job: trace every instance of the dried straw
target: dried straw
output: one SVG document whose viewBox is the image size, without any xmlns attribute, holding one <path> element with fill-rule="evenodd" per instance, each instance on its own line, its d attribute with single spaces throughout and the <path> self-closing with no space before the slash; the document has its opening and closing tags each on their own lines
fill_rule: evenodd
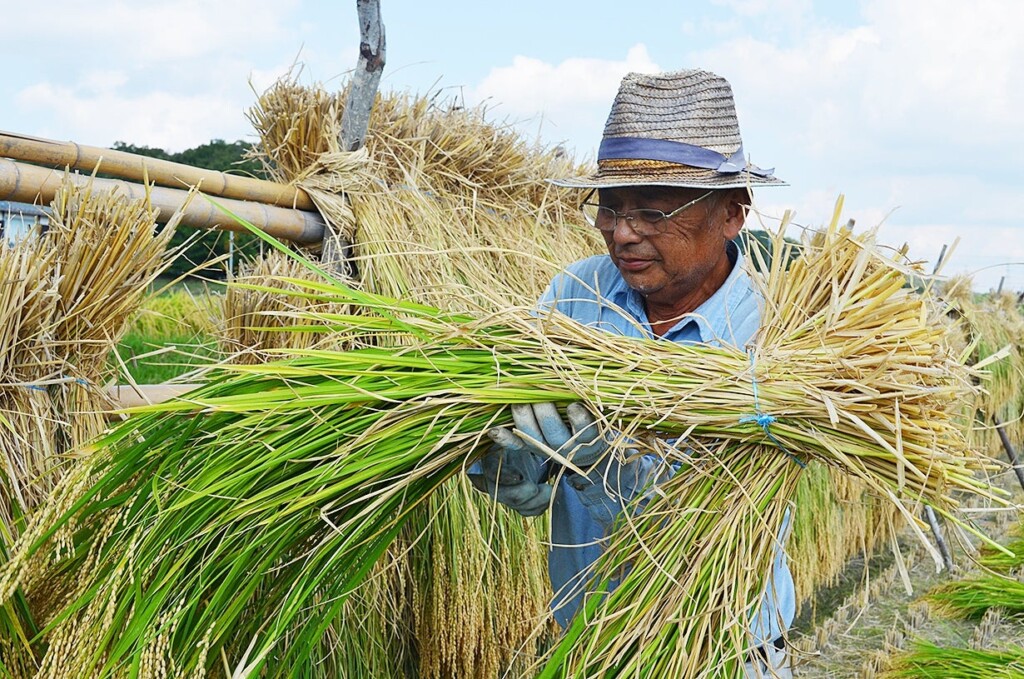
<svg viewBox="0 0 1024 679">
<path fill-rule="evenodd" d="M 84 447 L 106 427 L 101 413 L 110 407 L 101 385 L 113 374 L 106 362 L 139 306 L 149 284 L 170 260 L 165 250 L 178 218 L 174 217 L 163 231 L 156 232 L 156 212 L 143 200 L 129 200 L 115 193 L 94 192 L 91 185 L 78 186 L 66 180 L 52 202 L 52 213 L 46 233 L 36 232 L 14 243 L 0 241 L 0 421 L 0 563 L 7 561 L 9 549 L 30 519 Z M 53 592 L 39 591 L 29 600 L 18 590 L 0 611 L 0 656 L 5 670 L 27 676 L 27 668 L 37 665 L 36 619 L 60 600 L 59 587 Z"/>
</svg>

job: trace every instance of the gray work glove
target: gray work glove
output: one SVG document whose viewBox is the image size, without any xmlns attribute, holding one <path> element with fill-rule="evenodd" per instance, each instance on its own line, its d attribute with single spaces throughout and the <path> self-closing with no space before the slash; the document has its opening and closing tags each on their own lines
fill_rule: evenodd
<svg viewBox="0 0 1024 679">
<path fill-rule="evenodd" d="M 525 516 L 536 516 L 543 513 L 548 507 L 551 499 L 551 486 L 544 482 L 546 474 L 544 458 L 536 454 L 520 439 L 507 430 L 496 428 L 487 432 L 496 442 L 482 458 L 479 467 L 482 473 L 467 473 L 468 478 L 474 487 Z M 501 432 L 509 436 L 495 436 L 495 432 Z"/>
<path fill-rule="evenodd" d="M 542 514 L 550 502 L 551 488 L 546 482 L 551 465 L 565 459 L 584 469 L 594 466 L 608 455 L 610 446 L 600 432 L 595 418 L 579 403 L 570 404 L 566 409 L 568 425 L 563 420 L 555 405 L 550 402 L 532 405 L 512 405 L 512 412 L 516 427 L 521 436 L 506 428 L 493 428 L 487 433 L 495 444 L 481 460 L 482 474 L 468 474 L 475 487 L 527 517 Z M 569 482 L 575 479 L 579 484 L 590 485 L 584 477 L 573 474 Z M 556 462 L 549 461 L 549 450 L 555 452 Z"/>
</svg>

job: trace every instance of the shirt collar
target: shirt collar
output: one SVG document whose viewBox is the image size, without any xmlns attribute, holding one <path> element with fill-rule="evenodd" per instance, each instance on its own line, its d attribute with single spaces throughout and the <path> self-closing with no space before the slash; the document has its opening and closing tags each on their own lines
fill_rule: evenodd
<svg viewBox="0 0 1024 679">
<path fill-rule="evenodd" d="M 745 269 L 745 258 L 734 241 L 729 241 L 726 246 L 729 258 L 732 262 L 732 270 L 720 288 L 692 312 L 683 317 L 661 337 L 671 341 L 687 339 L 718 345 L 722 339 L 730 341 L 730 319 L 734 317 L 751 290 L 749 277 Z M 645 328 L 650 336 L 654 336 L 648 320 L 642 296 L 627 285 L 620 275 L 614 287 L 607 296 L 614 304 L 625 310 Z M 699 338 L 693 336 L 695 330 Z"/>
</svg>

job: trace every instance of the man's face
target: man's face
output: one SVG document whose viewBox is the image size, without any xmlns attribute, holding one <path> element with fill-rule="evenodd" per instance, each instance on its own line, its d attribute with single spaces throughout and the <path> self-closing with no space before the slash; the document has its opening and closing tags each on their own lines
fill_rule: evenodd
<svg viewBox="0 0 1024 679">
<path fill-rule="evenodd" d="M 647 236 L 638 235 L 624 218 L 618 220 L 613 231 L 602 231 L 612 260 L 629 286 L 640 293 L 650 304 L 671 305 L 700 293 L 714 271 L 720 272 L 726 253 L 726 241 L 737 236 L 743 222 L 741 209 L 725 195 L 722 199 L 712 195 L 661 224 L 661 233 Z M 666 187 L 642 186 L 604 189 L 599 192 L 599 203 L 620 213 L 639 208 L 653 208 L 668 213 L 703 195 L 707 191 Z"/>
</svg>

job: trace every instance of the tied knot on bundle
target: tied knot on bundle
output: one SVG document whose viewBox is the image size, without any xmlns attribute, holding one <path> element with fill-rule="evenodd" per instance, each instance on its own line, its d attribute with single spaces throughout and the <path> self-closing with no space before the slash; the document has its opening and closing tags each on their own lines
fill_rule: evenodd
<svg viewBox="0 0 1024 679">
<path fill-rule="evenodd" d="M 748 350 L 748 356 L 750 360 L 751 381 L 754 406 L 754 414 L 741 417 L 738 423 L 743 424 L 752 422 L 762 429 L 768 439 L 781 450 L 795 463 L 802 469 L 806 468 L 806 464 L 786 448 L 771 431 L 771 425 L 778 421 L 775 416 L 762 411 L 759 402 L 755 355 L 754 350 Z"/>
</svg>

